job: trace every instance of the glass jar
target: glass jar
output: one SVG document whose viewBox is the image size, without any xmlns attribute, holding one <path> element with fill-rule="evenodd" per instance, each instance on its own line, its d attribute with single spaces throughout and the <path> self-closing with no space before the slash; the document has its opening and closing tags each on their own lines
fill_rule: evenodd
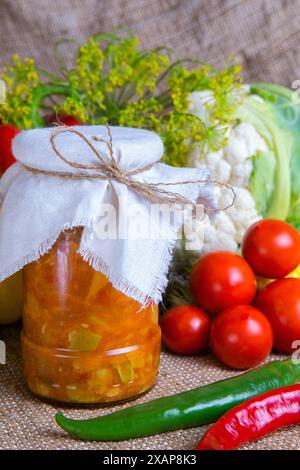
<svg viewBox="0 0 300 470">
<path fill-rule="evenodd" d="M 26 266 L 23 273 L 24 281 L 24 304 L 22 342 L 24 376 L 30 390 L 41 396 L 65 402 L 92 403 L 106 403 L 124 400 L 142 393 L 152 387 L 155 382 L 159 364 L 160 350 L 160 329 L 158 323 L 158 306 L 150 305 L 142 309 L 140 304 L 115 289 L 104 275 L 93 270 L 77 252 L 83 229 L 71 229 L 63 232 L 51 250 L 37 261 Z"/>
<path fill-rule="evenodd" d="M 6 324 L 13 323 L 20 319 L 22 311 L 22 272 L 18 272 L 0 283 L 0 324 Z"/>
</svg>

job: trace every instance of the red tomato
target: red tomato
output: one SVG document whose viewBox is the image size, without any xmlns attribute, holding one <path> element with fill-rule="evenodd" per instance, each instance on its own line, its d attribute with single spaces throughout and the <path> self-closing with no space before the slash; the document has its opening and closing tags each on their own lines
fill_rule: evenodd
<svg viewBox="0 0 300 470">
<path fill-rule="evenodd" d="M 81 121 L 75 117 L 66 115 L 59 115 L 53 114 L 49 116 L 46 116 L 45 118 L 46 122 L 50 125 L 57 124 L 57 123 L 66 125 L 67 126 L 73 126 L 82 125 Z"/>
<path fill-rule="evenodd" d="M 226 308 L 217 316 L 212 325 L 210 340 L 211 347 L 215 355 L 221 362 L 230 367 L 236 369 L 246 369 L 256 366 L 261 362 L 270 354 L 273 344 L 273 335 L 272 328 L 267 318 L 258 310 L 252 306 L 242 305 Z"/>
<path fill-rule="evenodd" d="M 300 261 L 300 236 L 296 229 L 284 221 L 273 219 L 266 219 L 253 224 L 247 231 L 243 239 L 242 248 L 243 254 L 245 258 L 251 266 L 255 273 L 263 277 L 277 279 L 284 277 L 296 268 Z"/>
<path fill-rule="evenodd" d="M 204 255 L 200 259 L 193 267 L 190 278 L 190 284 L 192 293 L 199 306 L 209 313 L 214 314 L 223 309 L 234 305 L 243 304 L 247 304 L 251 302 L 256 292 L 256 278 L 251 268 L 243 258 L 235 253 L 223 251 L 216 251 Z"/>
<path fill-rule="evenodd" d="M 200 352 L 208 346 L 209 336 L 211 321 L 208 315 L 202 310 L 192 305 L 184 305 L 182 306 L 174 307 L 168 310 L 161 320 L 162 340 L 164 345 L 172 351 L 179 354 L 190 355 L 195 354 Z"/>
<path fill-rule="evenodd" d="M 289 354 L 295 351 L 295 346 L 293 349 L 293 342 L 300 339 L 300 279 L 286 278 L 274 282 L 265 287 L 258 295 L 256 301 L 257 306 L 268 318 L 272 326 L 274 334 L 274 347 L 278 352 Z"/>
<path fill-rule="evenodd" d="M 0 173 L 5 172 L 12 164 L 16 162 L 12 152 L 12 141 L 15 136 L 20 132 L 17 128 L 11 125 L 6 125 L 2 124 L 4 125 L 0 125 Z"/>
</svg>

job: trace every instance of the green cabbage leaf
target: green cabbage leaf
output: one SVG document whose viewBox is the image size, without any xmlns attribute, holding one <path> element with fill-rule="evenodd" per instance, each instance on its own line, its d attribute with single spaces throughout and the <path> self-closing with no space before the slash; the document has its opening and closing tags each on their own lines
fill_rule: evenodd
<svg viewBox="0 0 300 470">
<path fill-rule="evenodd" d="M 251 85 L 250 92 L 236 112 L 236 116 L 239 121 L 251 123 L 264 139 L 268 150 L 256 154 L 253 159 L 253 170 L 250 182 L 250 189 L 255 200 L 258 212 L 264 217 L 271 217 L 286 220 L 300 231 L 300 106 L 293 99 L 293 91 L 278 85 L 266 83 L 259 83 Z"/>
</svg>

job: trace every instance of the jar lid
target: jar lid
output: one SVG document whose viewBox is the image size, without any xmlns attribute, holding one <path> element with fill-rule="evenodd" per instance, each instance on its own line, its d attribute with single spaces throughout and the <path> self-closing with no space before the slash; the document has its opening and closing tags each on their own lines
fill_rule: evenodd
<svg viewBox="0 0 300 470">
<path fill-rule="evenodd" d="M 163 154 L 163 144 L 159 136 L 152 132 L 142 129 L 112 126 L 110 128 L 112 139 L 113 153 L 121 170 L 128 171 L 144 167 L 160 160 Z M 50 138 L 55 128 L 50 128 L 36 129 L 20 132 L 13 141 L 13 152 L 16 159 L 25 165 L 39 170 L 50 171 L 73 172 L 78 174 L 77 168 L 72 168 L 56 156 L 51 145 Z M 60 153 L 69 160 L 76 163 L 83 163 L 88 166 L 99 165 L 99 160 L 89 147 L 84 140 L 74 133 L 68 132 L 57 135 L 55 143 Z M 98 150 L 105 159 L 110 160 L 108 149 L 106 143 L 108 139 L 108 130 L 106 126 L 75 126 L 69 129 L 74 129 L 87 138 L 90 143 Z M 89 170 L 81 170 L 81 172 L 89 174 Z M 95 140 L 95 137 L 104 141 Z"/>
</svg>

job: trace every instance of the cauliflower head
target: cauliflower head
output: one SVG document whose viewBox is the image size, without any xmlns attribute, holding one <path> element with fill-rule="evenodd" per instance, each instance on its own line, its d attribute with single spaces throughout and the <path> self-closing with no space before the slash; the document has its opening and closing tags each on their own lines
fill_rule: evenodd
<svg viewBox="0 0 300 470">
<path fill-rule="evenodd" d="M 216 182 L 215 189 L 216 213 L 206 214 L 204 218 L 204 229 L 203 252 L 220 249 L 233 251 L 237 250 L 245 232 L 250 225 L 261 218 L 257 211 L 254 199 L 249 189 L 250 179 L 253 169 L 253 159 L 259 153 L 267 150 L 266 142 L 251 123 L 244 122 L 228 124 L 227 142 L 220 150 L 213 152 L 208 152 L 201 156 L 197 149 L 192 150 L 189 156 L 189 165 L 198 168 L 210 168 L 212 180 Z M 213 98 L 209 92 L 192 92 L 191 98 L 190 112 L 209 122 L 209 104 Z M 232 188 L 236 196 L 235 203 L 231 206 L 233 196 L 228 186 Z M 188 229 L 185 236 L 189 239 Z M 203 233 L 198 235 L 203 237 Z"/>
</svg>

